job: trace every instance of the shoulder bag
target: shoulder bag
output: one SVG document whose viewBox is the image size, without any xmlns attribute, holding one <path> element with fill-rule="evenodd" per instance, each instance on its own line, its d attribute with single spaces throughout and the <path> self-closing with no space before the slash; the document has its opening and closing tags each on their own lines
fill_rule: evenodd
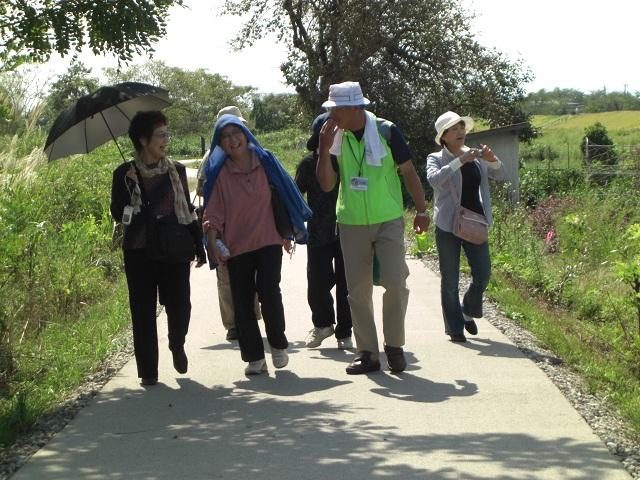
<svg viewBox="0 0 640 480">
<path fill-rule="evenodd" d="M 476 245 L 481 245 L 488 241 L 488 223 L 484 215 L 478 213 L 464 207 L 460 204 L 459 195 L 456 193 L 451 178 L 447 182 L 453 199 L 455 204 L 452 233 L 457 237 Z"/>
<path fill-rule="evenodd" d="M 287 209 L 278 192 L 274 185 L 270 183 L 272 205 L 275 224 L 277 230 L 281 237 L 285 239 L 294 237 L 294 228 Z"/>
</svg>

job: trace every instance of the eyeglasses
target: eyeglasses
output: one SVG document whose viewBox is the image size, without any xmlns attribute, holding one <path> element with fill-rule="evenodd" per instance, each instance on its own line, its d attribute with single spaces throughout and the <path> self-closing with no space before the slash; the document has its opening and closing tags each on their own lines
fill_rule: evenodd
<svg viewBox="0 0 640 480">
<path fill-rule="evenodd" d="M 226 140 L 228 140 L 239 135 L 244 135 L 243 131 L 239 129 L 235 130 L 231 130 L 227 132 L 222 133 L 220 136 L 220 142 L 222 142 Z"/>
<path fill-rule="evenodd" d="M 171 138 L 171 134 L 168 132 L 161 132 L 159 133 L 154 133 L 153 136 L 156 137 L 160 138 L 164 140 L 165 139 L 167 140 Z"/>
</svg>

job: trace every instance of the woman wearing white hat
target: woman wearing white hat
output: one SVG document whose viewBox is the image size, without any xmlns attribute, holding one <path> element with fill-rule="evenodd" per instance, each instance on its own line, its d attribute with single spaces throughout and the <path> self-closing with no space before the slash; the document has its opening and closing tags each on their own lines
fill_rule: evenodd
<svg viewBox="0 0 640 480">
<path fill-rule="evenodd" d="M 435 140 L 443 149 L 427 156 L 427 178 L 434 191 L 434 212 L 435 236 L 441 275 L 441 300 L 446 334 L 455 342 L 466 342 L 464 330 L 473 335 L 478 332 L 474 318 L 483 317 L 482 296 L 488 284 L 491 271 L 488 241 L 478 245 L 462 239 L 453 234 L 454 215 L 458 205 L 484 216 L 489 227 L 492 223 L 491 202 L 488 179 L 498 177 L 502 163 L 487 145 L 472 148 L 465 146 L 466 134 L 475 126 L 471 117 L 460 117 L 457 113 L 449 111 L 441 115 L 434 124 L 437 132 Z M 472 281 L 460 303 L 459 294 L 460 251 L 462 247 L 470 266 Z"/>
</svg>

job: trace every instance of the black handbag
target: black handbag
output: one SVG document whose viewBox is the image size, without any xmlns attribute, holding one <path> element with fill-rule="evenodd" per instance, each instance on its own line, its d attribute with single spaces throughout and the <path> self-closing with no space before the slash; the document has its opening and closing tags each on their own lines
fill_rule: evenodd
<svg viewBox="0 0 640 480">
<path fill-rule="evenodd" d="M 270 184 L 273 214 L 276 228 L 281 237 L 285 239 L 294 237 L 294 228 L 287 209 L 274 185 Z"/>
<path fill-rule="evenodd" d="M 143 187 L 141 174 L 136 166 L 136 172 L 140 181 L 139 183 L 146 222 L 146 247 L 147 255 L 152 259 L 160 262 L 173 264 L 190 262 L 195 259 L 196 251 L 196 246 L 192 235 L 187 226 L 179 223 L 177 216 L 173 214 L 155 218 L 150 213 L 152 209 Z"/>
<path fill-rule="evenodd" d="M 147 224 L 147 252 L 150 258 L 165 263 L 187 263 L 194 260 L 196 252 L 194 240 L 192 235 L 186 225 L 180 224 L 175 214 L 173 214 L 149 220 Z"/>
</svg>

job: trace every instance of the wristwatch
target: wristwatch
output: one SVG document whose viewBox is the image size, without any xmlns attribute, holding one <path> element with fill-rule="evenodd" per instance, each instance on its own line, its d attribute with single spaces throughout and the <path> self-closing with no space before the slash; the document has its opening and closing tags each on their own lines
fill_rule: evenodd
<svg viewBox="0 0 640 480">
<path fill-rule="evenodd" d="M 428 210 L 427 208 L 424 212 L 416 212 L 416 216 L 419 217 L 424 217 L 428 218 L 429 217 Z"/>
</svg>

